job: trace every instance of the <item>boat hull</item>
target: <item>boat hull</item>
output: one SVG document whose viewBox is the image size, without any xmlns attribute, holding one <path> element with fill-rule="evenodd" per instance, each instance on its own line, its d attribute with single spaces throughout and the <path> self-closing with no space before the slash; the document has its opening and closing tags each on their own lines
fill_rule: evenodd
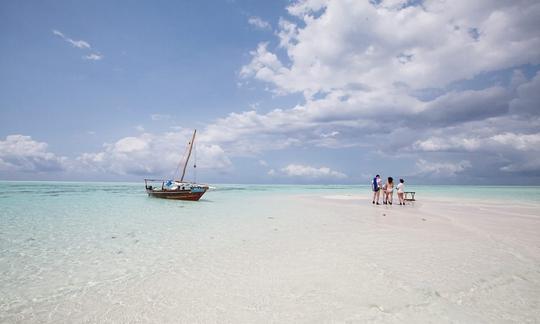
<svg viewBox="0 0 540 324">
<path fill-rule="evenodd" d="M 207 190 L 196 192 L 189 190 L 146 190 L 149 196 L 158 198 L 178 200 L 197 201 L 203 196 L 206 191 Z"/>
</svg>

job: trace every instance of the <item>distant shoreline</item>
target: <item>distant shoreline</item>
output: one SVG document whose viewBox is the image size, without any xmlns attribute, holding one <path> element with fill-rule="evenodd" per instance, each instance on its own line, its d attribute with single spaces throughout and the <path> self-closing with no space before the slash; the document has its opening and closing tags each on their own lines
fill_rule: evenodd
<svg viewBox="0 0 540 324">
<path fill-rule="evenodd" d="M 215 186 L 293 186 L 324 186 L 328 187 L 337 186 L 343 186 L 362 187 L 369 188 L 370 184 L 337 184 L 295 183 L 218 183 L 201 181 L 204 183 L 210 183 Z M 136 184 L 145 183 L 142 177 L 140 181 L 100 180 L 14 180 L 0 179 L 0 182 L 19 182 L 26 183 L 30 182 L 59 183 L 100 183 L 123 184 Z M 414 184 L 414 186 L 451 187 L 495 187 L 513 187 L 536 188 L 540 188 L 540 185 L 527 185 L 505 184 L 422 184 Z"/>
</svg>

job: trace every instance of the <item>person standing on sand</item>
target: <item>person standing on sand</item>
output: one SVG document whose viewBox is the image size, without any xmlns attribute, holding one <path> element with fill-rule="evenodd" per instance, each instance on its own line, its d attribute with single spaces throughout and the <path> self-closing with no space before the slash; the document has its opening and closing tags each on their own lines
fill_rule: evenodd
<svg viewBox="0 0 540 324">
<path fill-rule="evenodd" d="M 380 193 L 382 180 L 380 179 L 380 175 L 377 174 L 373 179 L 372 182 L 373 199 L 372 203 L 375 204 L 380 205 L 379 202 Z"/>
<path fill-rule="evenodd" d="M 386 197 L 386 193 L 387 183 L 386 183 L 380 188 L 382 188 L 383 202 L 383 204 L 387 204 Z"/>
<path fill-rule="evenodd" d="M 393 179 L 392 177 L 388 177 L 386 184 L 383 186 L 384 190 L 384 194 L 385 200 L 383 203 L 392 205 L 393 195 L 393 187 L 394 189 Z"/>
<path fill-rule="evenodd" d="M 401 179 L 398 181 L 400 182 L 397 186 L 397 192 L 398 198 L 400 203 L 399 204 L 404 206 L 405 205 L 404 196 L 404 181 L 405 180 Z"/>
</svg>

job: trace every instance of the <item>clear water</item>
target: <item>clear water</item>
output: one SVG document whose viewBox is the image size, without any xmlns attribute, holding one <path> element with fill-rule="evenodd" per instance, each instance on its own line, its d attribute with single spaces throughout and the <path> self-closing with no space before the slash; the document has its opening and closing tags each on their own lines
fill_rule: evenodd
<svg viewBox="0 0 540 324">
<path fill-rule="evenodd" d="M 12 182 L 0 182 L 0 322 L 32 321 L 37 322 L 66 318 L 77 313 L 76 306 L 92 304 L 84 301 L 85 296 L 97 296 L 114 304 L 117 291 L 108 291 L 106 287 L 133 284 L 150 276 L 160 269 L 169 269 L 171 261 L 181 255 L 187 260 L 193 260 L 212 249 L 216 250 L 234 248 L 234 243 L 223 241 L 216 246 L 206 243 L 203 251 L 200 242 L 212 239 L 215 234 L 230 231 L 242 231 L 241 225 L 271 217 L 278 206 L 258 206 L 261 197 L 301 194 L 370 194 L 368 186 L 334 185 L 330 186 L 316 185 L 297 186 L 289 185 L 218 185 L 216 190 L 208 192 L 199 203 L 165 200 L 147 197 L 143 183 Z M 417 191 L 419 200 L 423 197 L 454 199 L 493 199 L 519 203 L 540 203 L 540 187 L 466 186 L 408 186 L 406 190 Z M 86 313 L 78 308 L 78 314 Z M 91 320 L 91 317 L 77 320 Z M 58 305 L 66 305 L 64 309 Z"/>
</svg>

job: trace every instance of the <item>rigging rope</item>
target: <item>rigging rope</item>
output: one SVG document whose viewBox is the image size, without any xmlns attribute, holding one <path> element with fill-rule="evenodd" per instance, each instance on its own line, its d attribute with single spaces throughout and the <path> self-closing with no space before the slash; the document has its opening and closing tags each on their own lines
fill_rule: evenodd
<svg viewBox="0 0 540 324">
<path fill-rule="evenodd" d="M 186 147 L 182 158 L 179 162 L 176 169 L 173 174 L 172 177 L 173 181 L 175 179 L 176 175 L 179 175 L 179 170 L 181 166 L 185 164 L 184 162 L 186 159 L 187 153 L 188 155 L 189 146 L 191 143 L 192 142 L 188 142 L 188 146 Z"/>
<path fill-rule="evenodd" d="M 194 181 L 196 184 L 197 180 L 197 145 L 198 144 L 194 143 L 194 166 L 193 164 L 194 171 Z"/>
</svg>

